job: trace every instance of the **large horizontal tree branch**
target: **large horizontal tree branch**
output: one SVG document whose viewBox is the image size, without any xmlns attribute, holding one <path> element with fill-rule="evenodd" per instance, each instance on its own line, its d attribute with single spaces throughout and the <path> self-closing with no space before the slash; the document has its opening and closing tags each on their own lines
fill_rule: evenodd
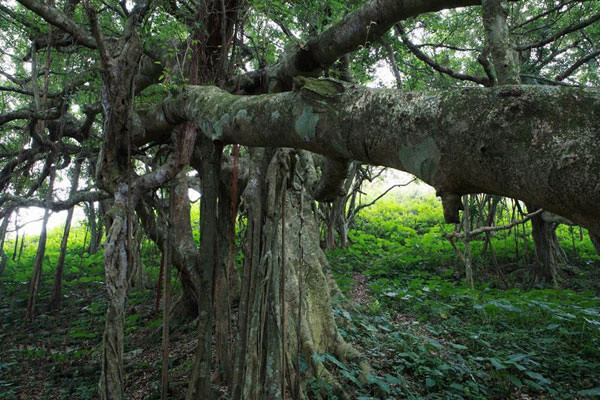
<svg viewBox="0 0 600 400">
<path fill-rule="evenodd" d="M 46 120 L 55 119 L 59 118 L 60 114 L 60 110 L 56 108 L 52 108 L 44 111 L 36 111 L 28 109 L 22 109 L 8 112 L 4 114 L 0 115 L 0 126 L 4 124 L 15 120 L 22 119 L 28 119 L 32 118 L 40 120 Z"/>
<path fill-rule="evenodd" d="M 137 135 L 137 143 L 163 139 L 173 125 L 192 120 L 203 132 L 214 140 L 245 145 L 301 148 L 337 159 L 357 160 L 377 165 L 383 165 L 410 172 L 436 188 L 444 201 L 466 193 L 492 193 L 520 199 L 566 217 L 600 233 L 600 90 L 594 89 L 536 86 L 509 86 L 494 88 L 472 88 L 450 91 L 424 92 L 404 92 L 396 90 L 374 90 L 330 80 L 305 79 L 299 91 L 257 96 L 235 96 L 214 87 L 189 86 L 176 97 L 171 97 L 142 119 L 146 136 Z"/>
<path fill-rule="evenodd" d="M 100 191 L 79 191 L 68 199 L 63 201 L 53 201 L 49 207 L 51 210 L 56 212 L 66 210 L 78 204 L 85 202 L 105 200 L 111 197 L 108 193 Z M 28 198 L 14 195 L 7 193 L 0 195 L 0 202 L 3 206 L 0 212 L 0 218 L 4 217 L 5 210 L 11 209 L 15 206 L 24 207 L 33 207 L 46 208 L 47 204 L 46 199 Z"/>
</svg>

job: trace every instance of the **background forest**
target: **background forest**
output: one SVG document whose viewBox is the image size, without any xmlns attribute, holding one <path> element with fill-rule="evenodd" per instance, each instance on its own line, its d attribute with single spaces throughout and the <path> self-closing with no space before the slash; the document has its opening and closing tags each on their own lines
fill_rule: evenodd
<svg viewBox="0 0 600 400">
<path fill-rule="evenodd" d="M 501 1 L 497 0 L 358 1 L 194 0 L 155 1 L 77 0 L 19 0 L 0 3 L 0 399 L 17 399 L 504 399 L 595 398 L 600 396 L 600 238 L 598 133 L 600 117 L 600 2 L 580 0 Z M 34 207 L 41 210 L 39 234 L 25 233 Z M 50 214 L 66 213 L 62 226 L 48 230 Z M 375 164 L 398 168 L 416 175 L 398 176 Z"/>
</svg>

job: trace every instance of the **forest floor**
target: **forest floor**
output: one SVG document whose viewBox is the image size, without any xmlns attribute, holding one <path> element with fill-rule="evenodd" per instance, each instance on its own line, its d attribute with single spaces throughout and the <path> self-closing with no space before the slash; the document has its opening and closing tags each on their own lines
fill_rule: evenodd
<svg viewBox="0 0 600 400">
<path fill-rule="evenodd" d="M 532 242 L 516 230 L 493 236 L 493 247 L 500 265 L 493 267 L 480 242 L 472 242 L 475 288 L 465 286 L 463 270 L 452 247 L 443 238 L 442 211 L 437 202 L 419 199 L 403 204 L 387 204 L 368 210 L 350 233 L 351 247 L 328 252 L 331 270 L 344 296 L 334 300 L 334 313 L 341 335 L 361 353 L 373 369 L 366 377 L 358 364 L 340 362 L 331 354 L 312 355 L 339 379 L 351 400 L 394 399 L 600 399 L 600 261 L 587 237 L 566 227 L 558 230 L 562 248 L 569 250 L 569 264 L 562 267 L 559 285 L 531 285 Z M 46 311 L 60 235 L 50 235 L 36 317 L 31 322 L 24 320 L 31 266 L 36 246 L 26 245 L 22 261 L 10 262 L 0 281 L 0 399 L 96 399 L 106 303 L 101 253 L 82 258 L 82 232 L 75 231 L 74 244 L 67 255 L 63 308 L 55 312 Z M 126 308 L 124 365 L 128 400 L 151 400 L 159 398 L 161 362 L 161 315 L 155 312 L 156 289 L 130 291 Z M 174 319 L 170 325 L 170 392 L 173 399 L 183 398 L 196 344 L 196 321 Z M 339 392 L 317 376 L 306 383 L 307 398 L 339 399 Z M 143 258 L 152 283 L 158 280 L 157 256 L 148 245 Z M 227 399 L 226 390 L 216 387 L 220 399 Z"/>
<path fill-rule="evenodd" d="M 346 296 L 352 302 L 339 304 L 334 310 L 342 335 L 365 355 L 374 370 L 364 379 L 357 365 L 345 365 L 330 355 L 323 355 L 322 360 L 347 386 L 352 399 L 448 398 L 503 398 L 526 399 L 583 398 L 597 395 L 600 385 L 600 298 L 598 292 L 549 289 L 499 291 L 488 288 L 473 291 L 460 285 L 452 273 L 437 275 L 417 270 L 391 279 L 369 276 L 357 271 L 351 273 L 351 284 L 346 283 Z M 27 289 L 26 282 L 0 281 L 0 399 L 96 399 L 100 367 L 100 349 L 106 301 L 101 281 L 80 278 L 66 282 L 63 308 L 55 313 L 43 310 L 49 292 L 41 290 L 39 314 L 31 323 L 23 320 Z M 155 291 L 145 290 L 130 293 L 126 321 L 125 365 L 128 399 L 157 399 L 159 394 L 161 319 L 154 311 Z M 183 398 L 196 344 L 194 322 L 174 321 L 171 327 L 170 391 L 174 399 Z M 307 385 L 309 397 L 319 393 L 329 399 L 337 399 L 335 391 L 324 382 L 314 379 Z M 344 273 L 337 272 L 338 279 L 342 285 Z M 219 398 L 226 399 L 225 391 Z"/>
</svg>

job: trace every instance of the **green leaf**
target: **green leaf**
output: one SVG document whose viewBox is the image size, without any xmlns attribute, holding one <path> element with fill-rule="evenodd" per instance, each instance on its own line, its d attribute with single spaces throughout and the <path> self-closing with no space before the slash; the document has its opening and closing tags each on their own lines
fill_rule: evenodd
<svg viewBox="0 0 600 400">
<path fill-rule="evenodd" d="M 515 386 L 520 389 L 521 387 L 522 389 L 523 384 L 520 379 L 516 376 L 511 374 L 507 374 L 506 376 L 509 381 Z"/>
<path fill-rule="evenodd" d="M 525 374 L 543 384 L 549 384 L 552 383 L 540 374 L 536 372 L 530 371 L 525 371 Z"/>
<path fill-rule="evenodd" d="M 584 396 L 600 396 L 600 387 L 596 387 L 594 388 L 582 390 L 577 392 L 577 395 Z"/>
<path fill-rule="evenodd" d="M 352 382 L 359 387 L 362 387 L 362 383 L 351 373 L 350 372 L 346 370 L 342 370 L 341 373 L 343 376 Z"/>
<path fill-rule="evenodd" d="M 326 354 L 323 354 L 313 353 L 312 356 L 313 361 L 318 364 L 323 363 L 326 357 Z"/>
<path fill-rule="evenodd" d="M 490 363 L 497 369 L 506 369 L 506 365 L 504 365 L 501 361 L 496 358 L 489 358 Z"/>
<path fill-rule="evenodd" d="M 404 383 L 405 380 L 402 378 L 395 377 L 388 374 L 387 375 L 386 373 L 385 378 L 388 383 L 396 385 L 396 384 L 400 384 Z"/>
<path fill-rule="evenodd" d="M 526 358 L 528 358 L 528 354 L 516 353 L 518 354 L 512 354 L 508 356 L 508 361 L 513 362 L 517 362 L 522 360 Z"/>
<path fill-rule="evenodd" d="M 329 360 L 340 368 L 345 370 L 347 367 L 335 357 L 332 355 L 327 353 L 325 354 L 324 355 L 325 359 Z"/>
</svg>

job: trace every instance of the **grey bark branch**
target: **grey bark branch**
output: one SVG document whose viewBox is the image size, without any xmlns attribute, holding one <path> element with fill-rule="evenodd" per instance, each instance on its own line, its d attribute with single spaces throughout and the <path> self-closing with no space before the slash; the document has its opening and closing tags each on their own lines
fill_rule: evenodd
<svg viewBox="0 0 600 400">
<path fill-rule="evenodd" d="M 193 121 L 213 140 L 250 146 L 271 146 L 301 148 L 334 158 L 354 160 L 391 167 L 412 173 L 433 186 L 442 194 L 458 194 L 484 192 L 503 195 L 529 201 L 596 231 L 600 231 L 600 212 L 597 205 L 600 200 L 600 141 L 596 138 L 600 119 L 600 93 L 597 89 L 538 86 L 508 86 L 496 88 L 471 88 L 460 91 L 413 93 L 394 90 L 375 90 L 328 81 L 310 80 L 300 91 L 258 96 L 235 96 L 214 87 L 188 86 L 180 95 L 168 99 L 149 117 L 142 121 L 147 129 L 137 141 L 156 140 L 175 123 Z M 531 166 L 524 171 L 523 165 Z"/>
<path fill-rule="evenodd" d="M 572 74 L 580 67 L 584 64 L 593 59 L 600 56 L 600 48 L 599 48 L 583 57 L 579 59 L 572 65 L 566 70 L 555 77 L 555 81 L 561 81 L 563 80 Z"/>
<path fill-rule="evenodd" d="M 80 191 L 75 193 L 68 199 L 64 201 L 54 201 L 48 204 L 43 199 L 29 198 L 14 195 L 7 193 L 0 195 L 0 203 L 5 209 L 7 204 L 22 207 L 36 207 L 43 208 L 47 207 L 53 211 L 60 211 L 67 210 L 72 207 L 83 202 L 104 200 L 111 197 L 108 193 L 100 191 Z M 4 214 L 4 209 L 0 213 L 0 219 Z"/>
<path fill-rule="evenodd" d="M 471 81 L 484 86 L 491 86 L 492 82 L 487 78 L 460 73 L 438 63 L 423 52 L 415 45 L 410 41 L 401 27 L 397 24 L 397 29 L 405 46 L 419 59 L 437 71 L 450 76 L 456 79 L 462 80 Z"/>
<path fill-rule="evenodd" d="M 476 236 L 483 233 L 487 233 L 494 232 L 511 229 L 513 227 L 524 223 L 528 221 L 535 216 L 540 214 L 544 212 L 543 208 L 531 213 L 526 214 L 522 219 L 513 221 L 509 224 L 500 226 L 484 226 L 469 232 L 470 237 Z M 465 237 L 465 233 L 457 232 L 454 232 L 443 235 L 449 239 L 461 239 Z"/>
<path fill-rule="evenodd" d="M 334 25 L 315 38 L 304 45 L 300 46 L 279 63 L 263 72 L 255 71 L 237 78 L 229 85 L 232 89 L 239 88 L 256 88 L 262 85 L 258 82 L 267 78 L 270 85 L 288 89 L 292 87 L 292 78 L 299 75 L 315 76 L 345 54 L 349 53 L 378 40 L 397 22 L 425 13 L 438 11 L 444 9 L 477 5 L 481 5 L 481 0 L 413 0 L 400 2 L 396 0 L 371 0 L 361 8 L 345 17 L 341 22 Z"/>
<path fill-rule="evenodd" d="M 541 47 L 558 39 L 559 38 L 568 34 L 584 28 L 599 20 L 600 20 L 600 12 L 587 19 L 577 24 L 572 25 L 556 33 L 537 42 L 522 46 L 519 46 L 515 49 L 521 51 L 528 50 L 534 48 Z"/>
<path fill-rule="evenodd" d="M 96 48 L 96 43 L 93 37 L 81 26 L 77 24 L 66 14 L 54 7 L 46 5 L 40 1 L 32 0 L 18 0 L 20 4 L 37 14 L 50 24 L 70 34 L 74 37 L 75 41 L 89 48 Z"/>
</svg>

